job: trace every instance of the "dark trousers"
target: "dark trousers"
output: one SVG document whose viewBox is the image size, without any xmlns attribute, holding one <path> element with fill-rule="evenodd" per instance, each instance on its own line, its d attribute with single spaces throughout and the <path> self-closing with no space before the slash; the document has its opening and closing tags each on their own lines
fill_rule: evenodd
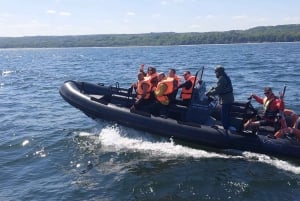
<svg viewBox="0 0 300 201">
<path fill-rule="evenodd" d="M 168 106 L 166 105 L 164 105 L 157 101 L 156 101 L 151 104 L 149 110 L 150 108 L 151 114 L 154 114 L 152 115 L 157 116 L 162 115 L 167 116 L 168 110 Z"/>
<path fill-rule="evenodd" d="M 229 104 L 222 104 L 221 113 L 221 118 L 222 124 L 224 128 L 225 129 L 227 130 L 230 126 L 230 113 L 232 105 L 231 103 Z"/>
<path fill-rule="evenodd" d="M 153 101 L 149 99 L 143 99 L 139 101 L 137 101 L 139 102 L 134 104 L 134 105 L 137 110 L 141 110 L 146 112 L 150 112 L 149 107 L 151 105 Z"/>
</svg>

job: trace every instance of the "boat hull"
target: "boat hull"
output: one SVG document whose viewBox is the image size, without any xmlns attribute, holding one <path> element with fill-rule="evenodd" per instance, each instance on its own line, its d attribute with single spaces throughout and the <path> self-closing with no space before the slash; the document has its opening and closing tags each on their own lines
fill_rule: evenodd
<svg viewBox="0 0 300 201">
<path fill-rule="evenodd" d="M 273 139 L 266 136 L 268 135 L 257 135 L 241 132 L 237 132 L 226 134 L 224 130 L 218 126 L 214 125 L 207 125 L 170 118 L 163 118 L 159 116 L 154 116 L 144 112 L 134 111 L 130 110 L 130 105 L 132 105 L 134 98 L 129 92 L 126 96 L 126 90 L 117 87 L 105 86 L 86 82 L 66 81 L 61 87 L 59 91 L 64 100 L 90 117 L 94 119 L 103 119 L 115 122 L 125 126 L 152 133 L 158 135 L 193 143 L 198 145 L 202 145 L 225 149 L 235 149 L 273 155 L 279 155 L 300 158 L 300 144 L 290 139 Z M 188 109 L 183 110 L 187 113 Z"/>
</svg>

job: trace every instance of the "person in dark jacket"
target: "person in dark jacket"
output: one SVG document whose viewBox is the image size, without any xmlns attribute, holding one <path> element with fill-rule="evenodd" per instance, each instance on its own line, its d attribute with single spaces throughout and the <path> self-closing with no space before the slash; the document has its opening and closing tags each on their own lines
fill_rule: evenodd
<svg viewBox="0 0 300 201">
<path fill-rule="evenodd" d="M 221 105 L 221 118 L 222 124 L 227 133 L 228 130 L 230 126 L 230 112 L 232 105 L 234 101 L 233 89 L 231 80 L 229 77 L 225 72 L 225 70 L 222 66 L 218 65 L 215 69 L 216 78 L 218 79 L 216 86 L 211 88 L 206 94 L 208 96 L 213 96 L 217 95 L 219 98 L 219 102 Z"/>
</svg>

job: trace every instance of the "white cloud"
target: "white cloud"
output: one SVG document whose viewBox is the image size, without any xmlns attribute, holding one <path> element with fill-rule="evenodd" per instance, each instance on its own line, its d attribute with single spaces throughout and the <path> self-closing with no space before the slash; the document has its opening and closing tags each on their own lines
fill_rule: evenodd
<svg viewBox="0 0 300 201">
<path fill-rule="evenodd" d="M 195 24 L 193 24 L 191 25 L 190 26 L 191 29 L 196 29 L 201 28 L 201 25 Z"/>
<path fill-rule="evenodd" d="M 134 16 L 137 15 L 133 12 L 127 12 L 127 16 Z"/>
<path fill-rule="evenodd" d="M 71 13 L 70 12 L 62 11 L 59 12 L 55 10 L 47 10 L 46 13 L 52 15 L 68 16 L 71 16 Z"/>
<path fill-rule="evenodd" d="M 162 6 L 163 5 L 167 5 L 167 2 L 165 1 L 161 1 Z"/>
<path fill-rule="evenodd" d="M 58 13 L 60 14 L 58 15 L 65 16 L 71 16 L 71 14 L 72 13 L 63 11 Z"/>
<path fill-rule="evenodd" d="M 47 10 L 46 13 L 49 14 L 56 14 L 56 11 L 54 10 Z"/>
<path fill-rule="evenodd" d="M 151 18 L 158 18 L 162 15 L 159 13 L 155 13 L 151 15 Z"/>
<path fill-rule="evenodd" d="M 260 22 L 264 22 L 268 21 L 268 18 L 262 17 L 256 19 L 258 20 L 256 21 Z"/>
<path fill-rule="evenodd" d="M 214 15 L 208 14 L 210 15 L 206 15 L 205 18 L 206 19 L 213 19 L 217 17 Z"/>
<path fill-rule="evenodd" d="M 232 19 L 235 20 L 243 20 L 247 18 L 247 16 L 245 15 L 240 15 L 236 16 L 233 16 Z"/>
<path fill-rule="evenodd" d="M 123 23 L 127 24 L 130 23 L 130 20 L 126 19 L 125 20 L 124 18 Z"/>
<path fill-rule="evenodd" d="M 101 21 L 102 23 L 107 24 L 112 24 L 113 22 L 113 20 L 111 19 L 105 19 Z"/>
<path fill-rule="evenodd" d="M 284 17 L 284 21 L 291 23 L 299 23 L 300 21 L 300 17 L 286 16 L 288 17 Z"/>
</svg>

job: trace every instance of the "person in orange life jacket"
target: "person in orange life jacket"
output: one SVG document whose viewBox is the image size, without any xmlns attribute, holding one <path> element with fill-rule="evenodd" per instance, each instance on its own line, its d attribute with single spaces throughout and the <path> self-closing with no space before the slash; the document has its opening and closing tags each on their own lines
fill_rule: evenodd
<svg viewBox="0 0 300 201">
<path fill-rule="evenodd" d="M 219 102 L 221 105 L 221 118 L 222 124 L 226 132 L 226 133 L 230 126 L 230 112 L 232 105 L 234 101 L 233 89 L 231 80 L 227 74 L 226 75 L 224 67 L 217 65 L 215 68 L 215 73 L 216 77 L 218 80 L 216 86 L 211 88 L 206 94 L 206 96 L 211 96 L 218 95 L 219 97 Z"/>
<path fill-rule="evenodd" d="M 185 80 L 185 82 L 179 85 L 178 88 L 182 88 L 182 90 L 180 96 L 181 100 L 182 100 L 184 105 L 188 106 L 190 104 L 193 88 L 195 80 L 195 76 L 192 76 L 190 72 L 191 71 L 185 71 L 183 75 Z"/>
<path fill-rule="evenodd" d="M 169 96 L 173 91 L 174 87 L 173 89 L 174 83 L 173 85 L 174 79 L 175 78 L 167 78 L 164 73 L 159 73 L 158 76 L 158 84 L 154 91 L 155 96 L 156 100 L 152 106 L 152 111 L 154 115 L 160 115 L 166 117 L 167 115 L 167 108 L 170 102 Z"/>
<path fill-rule="evenodd" d="M 146 65 L 142 64 L 140 68 L 140 73 L 141 71 L 144 75 L 146 79 L 150 79 L 151 87 L 150 86 L 151 90 L 150 97 L 151 100 L 155 100 L 154 92 L 154 88 L 157 86 L 158 80 L 158 73 L 156 72 L 156 68 L 154 67 L 149 66 L 147 72 L 148 73 L 144 72 L 144 66 Z"/>
<path fill-rule="evenodd" d="M 273 126 L 275 132 L 279 130 L 281 128 L 286 128 L 286 122 L 285 120 L 283 111 L 285 106 L 283 101 L 277 97 L 276 97 L 272 91 L 272 88 L 268 87 L 265 87 L 264 90 L 265 97 L 263 98 L 260 97 L 254 94 L 251 95 L 258 103 L 263 104 L 263 113 L 262 117 L 257 117 L 260 119 L 254 118 L 249 120 L 244 124 L 244 128 L 246 129 L 251 128 L 257 128 L 260 126 Z"/>
<path fill-rule="evenodd" d="M 287 128 L 283 128 L 279 130 L 274 134 L 275 138 L 280 138 L 284 136 L 284 134 L 294 134 L 300 143 L 300 119 L 299 115 L 298 115 L 292 110 L 288 109 L 284 109 L 284 114 L 287 124 L 288 127 Z"/>
<path fill-rule="evenodd" d="M 133 84 L 133 86 L 136 90 L 137 95 L 137 99 L 131 108 L 132 109 L 142 109 L 144 105 L 145 106 L 149 104 L 150 104 L 151 99 L 150 101 L 151 84 L 149 79 L 145 79 L 144 74 L 141 72 L 139 72 L 138 75 L 138 82 Z"/>
<path fill-rule="evenodd" d="M 172 68 L 170 69 L 169 70 L 168 78 L 173 78 L 174 80 L 173 84 L 174 84 L 173 92 L 171 93 L 169 97 L 171 102 L 175 102 L 177 93 L 178 91 L 178 87 L 180 83 L 180 77 L 176 75 L 176 70 Z"/>
<path fill-rule="evenodd" d="M 145 77 L 149 77 L 152 85 L 151 88 L 156 87 L 158 82 L 158 75 L 156 71 L 156 68 L 151 66 L 148 67 L 147 72 L 148 73 L 144 72 L 144 66 L 146 65 L 142 64 L 140 68 L 140 72 L 142 72 L 143 73 Z"/>
</svg>

